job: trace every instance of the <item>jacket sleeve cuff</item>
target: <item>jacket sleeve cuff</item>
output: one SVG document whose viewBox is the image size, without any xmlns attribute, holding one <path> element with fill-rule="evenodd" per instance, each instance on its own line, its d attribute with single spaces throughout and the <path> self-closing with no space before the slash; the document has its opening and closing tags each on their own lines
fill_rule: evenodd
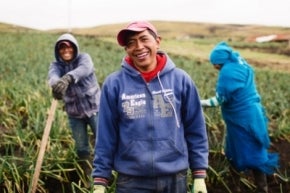
<svg viewBox="0 0 290 193">
<path fill-rule="evenodd" d="M 94 180 L 94 185 L 102 185 L 106 187 L 107 187 L 108 183 L 108 180 L 105 178 L 101 178 L 95 177 Z"/>
<path fill-rule="evenodd" d="M 192 173 L 192 177 L 195 178 L 206 178 L 206 170 L 200 170 L 202 169 L 198 170 L 193 170 Z"/>
</svg>

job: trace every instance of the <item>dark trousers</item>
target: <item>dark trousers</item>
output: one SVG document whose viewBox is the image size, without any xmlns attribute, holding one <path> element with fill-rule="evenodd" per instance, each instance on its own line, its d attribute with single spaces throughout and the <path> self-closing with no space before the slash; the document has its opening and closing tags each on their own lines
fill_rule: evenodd
<svg viewBox="0 0 290 193">
<path fill-rule="evenodd" d="M 268 193 L 267 177 L 266 174 L 258 170 L 253 170 L 253 174 L 255 181 L 256 186 L 257 188 L 256 192 L 259 193 Z"/>
<path fill-rule="evenodd" d="M 116 189 L 116 193 L 129 193 L 127 192 L 136 193 L 187 193 L 187 171 L 182 171 L 175 174 L 153 177 L 146 177 L 134 176 L 122 174 L 119 173 L 118 176 Z"/>
</svg>

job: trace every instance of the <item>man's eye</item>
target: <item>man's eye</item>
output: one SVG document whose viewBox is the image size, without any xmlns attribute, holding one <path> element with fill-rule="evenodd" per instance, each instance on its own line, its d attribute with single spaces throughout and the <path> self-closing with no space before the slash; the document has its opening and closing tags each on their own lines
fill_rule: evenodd
<svg viewBox="0 0 290 193">
<path fill-rule="evenodd" d="M 144 42 L 148 41 L 148 38 L 142 38 L 142 42 Z"/>
<path fill-rule="evenodd" d="M 134 45 L 134 42 L 130 41 L 127 43 L 127 47 L 130 47 Z"/>
</svg>

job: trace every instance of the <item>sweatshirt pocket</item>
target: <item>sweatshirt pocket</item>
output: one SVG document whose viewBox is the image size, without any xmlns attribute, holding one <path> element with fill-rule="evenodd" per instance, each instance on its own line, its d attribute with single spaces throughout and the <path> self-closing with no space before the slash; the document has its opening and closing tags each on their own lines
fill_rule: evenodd
<svg viewBox="0 0 290 193">
<path fill-rule="evenodd" d="M 171 140 L 167 139 L 163 139 L 165 140 L 133 140 L 127 147 L 120 155 L 121 158 L 130 162 L 134 162 L 139 164 L 145 167 L 152 164 L 152 163 L 163 162 L 174 162 L 184 155 L 184 154 L 183 150 L 178 149 Z"/>
</svg>

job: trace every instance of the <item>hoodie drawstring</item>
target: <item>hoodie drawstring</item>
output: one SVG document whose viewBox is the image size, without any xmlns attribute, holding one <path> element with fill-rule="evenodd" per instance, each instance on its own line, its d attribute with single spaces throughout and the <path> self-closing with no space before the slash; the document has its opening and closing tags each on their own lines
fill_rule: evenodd
<svg viewBox="0 0 290 193">
<path fill-rule="evenodd" d="M 168 101 L 171 106 L 173 110 L 176 122 L 177 127 L 180 128 L 180 124 L 178 118 L 176 110 L 172 101 L 169 96 L 174 94 L 171 92 L 173 91 L 167 92 L 164 88 L 160 78 L 160 70 L 157 74 L 158 80 L 161 87 L 161 91 L 165 99 Z"/>
</svg>

